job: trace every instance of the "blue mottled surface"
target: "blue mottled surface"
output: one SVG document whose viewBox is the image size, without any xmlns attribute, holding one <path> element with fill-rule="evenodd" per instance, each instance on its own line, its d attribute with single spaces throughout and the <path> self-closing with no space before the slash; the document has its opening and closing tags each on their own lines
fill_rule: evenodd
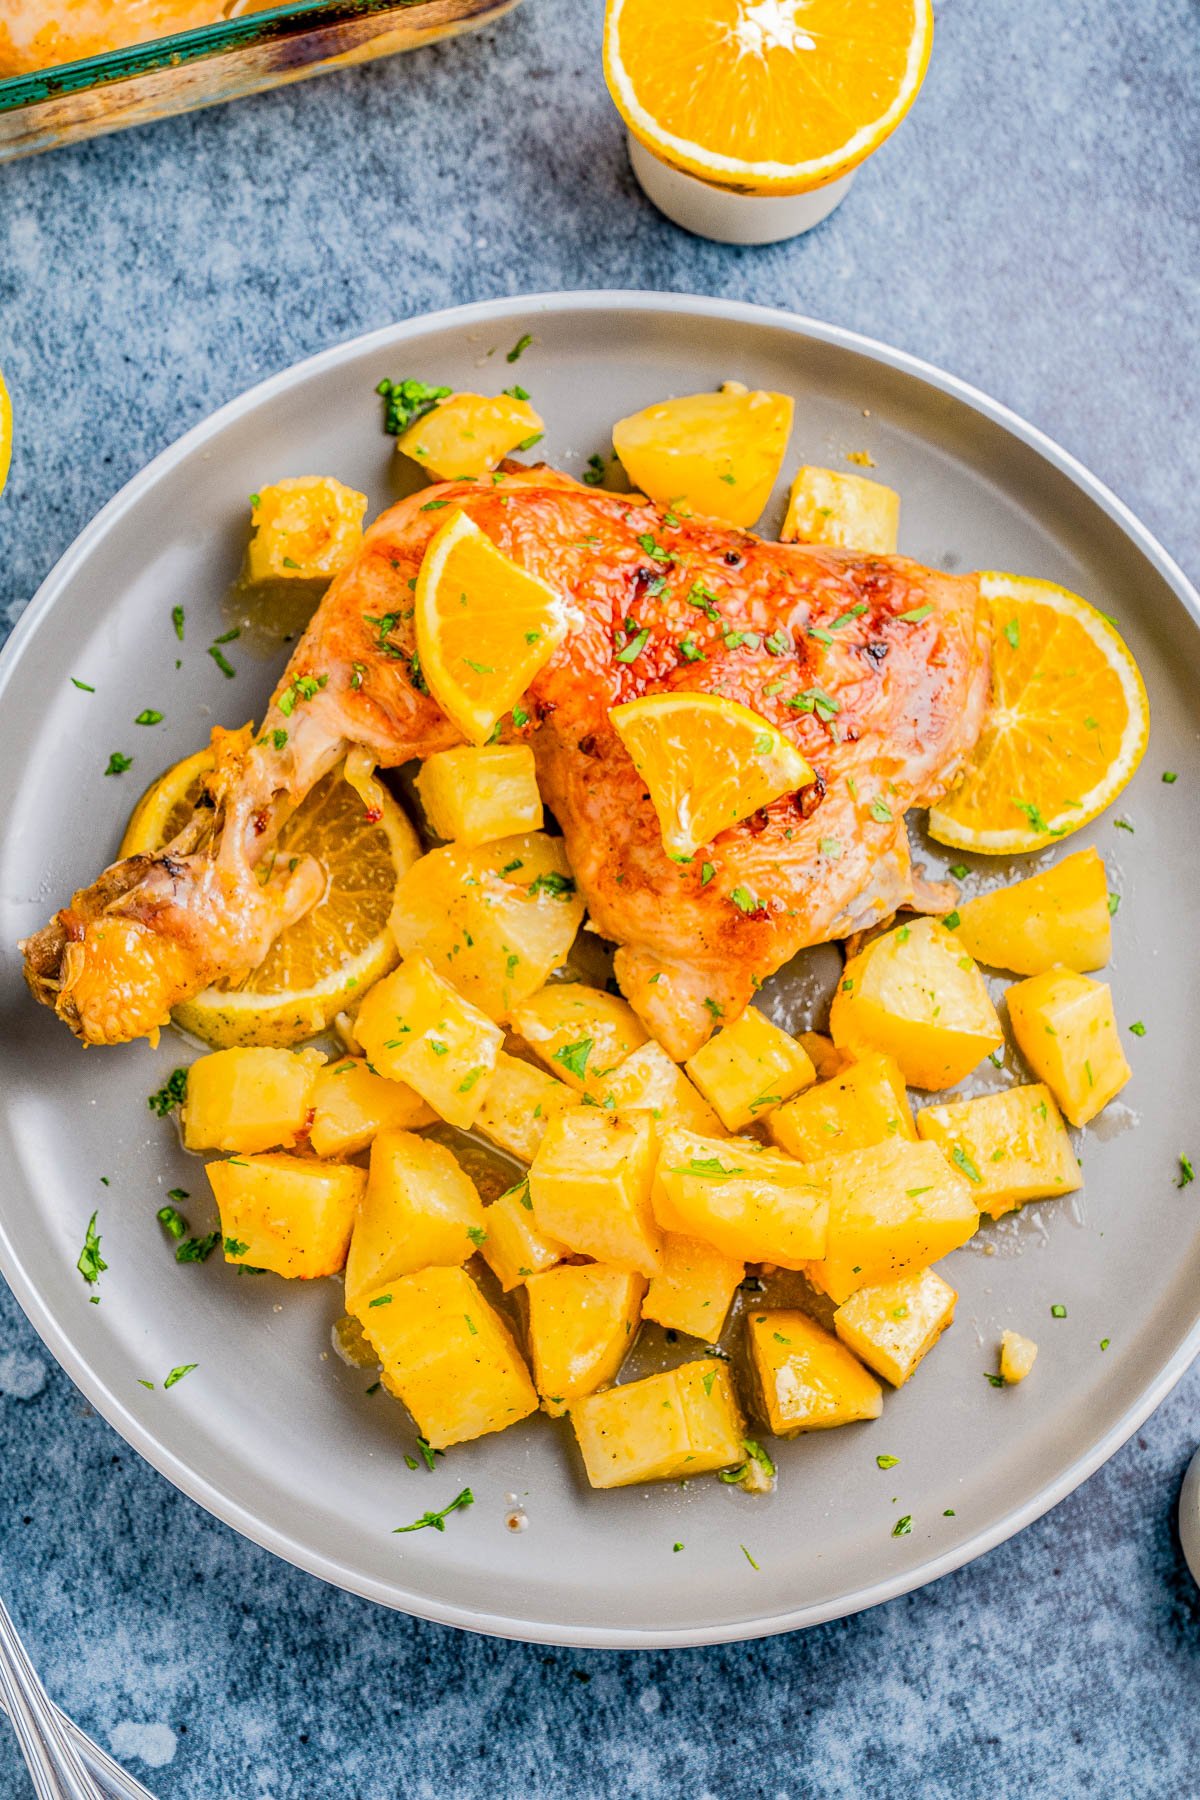
<svg viewBox="0 0 1200 1800">
<path fill-rule="evenodd" d="M 1200 282 L 1200 42 L 1190 1 L 944 0 L 925 97 L 895 140 L 861 173 L 848 204 L 812 237 L 765 251 L 726 250 L 690 239 L 654 215 L 635 189 L 598 70 L 598 0 L 533 0 L 484 36 L 0 170 L 0 359 L 14 394 L 21 436 L 0 523 L 0 619 L 11 622 L 59 554 L 104 500 L 182 430 L 262 376 L 336 340 L 432 306 L 520 290 L 623 285 L 693 290 L 779 304 L 852 326 L 921 354 L 980 385 L 1047 429 L 1127 499 L 1194 575 L 1200 567 L 1197 450 Z M 1200 1607 L 1174 1536 L 1173 1505 L 1198 1429 L 1199 1369 L 1085 1488 L 1018 1538 L 930 1589 L 848 1621 L 769 1642 L 701 1652 L 581 1654 L 474 1639 L 383 1612 L 298 1574 L 215 1523 L 143 1465 L 81 1400 L 0 1286 L 0 1582 L 55 1697 L 166 1800 L 679 1799 L 1191 1795 L 1200 1781 Z M 28 1793 L 7 1734 L 0 1728 L 0 1797 Z"/>
</svg>

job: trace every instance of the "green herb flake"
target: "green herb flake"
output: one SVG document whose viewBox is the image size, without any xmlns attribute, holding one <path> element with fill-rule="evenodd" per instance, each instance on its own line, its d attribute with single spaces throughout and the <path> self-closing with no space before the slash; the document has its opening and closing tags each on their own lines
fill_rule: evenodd
<svg viewBox="0 0 1200 1800">
<path fill-rule="evenodd" d="M 227 1236 L 224 1240 L 223 1249 L 226 1256 L 232 1258 L 240 1258 L 245 1256 L 249 1249 L 249 1243 Z"/>
<path fill-rule="evenodd" d="M 90 694 L 95 694 L 95 687 L 73 676 L 70 679 L 73 686 L 80 690 Z"/>
<path fill-rule="evenodd" d="M 98 1213 L 94 1211 L 86 1227 L 84 1243 L 76 1263 L 77 1270 L 89 1286 L 97 1285 L 100 1276 L 108 1267 L 100 1252 L 101 1239 L 96 1229 Z"/>
<path fill-rule="evenodd" d="M 104 776 L 113 776 L 122 774 L 132 767 L 133 758 L 118 752 L 112 752 L 108 764 L 104 771 Z"/>
<path fill-rule="evenodd" d="M 1175 1183 L 1176 1187 L 1181 1189 L 1192 1183 L 1195 1178 L 1194 1167 L 1191 1158 L 1182 1153 L 1179 1158 L 1180 1174 Z"/>
<path fill-rule="evenodd" d="M 1128 1028 L 1131 1033 L 1139 1038 L 1146 1036 L 1146 1026 L 1142 1021 L 1137 1021 L 1130 1024 Z"/>
<path fill-rule="evenodd" d="M 748 914 L 759 910 L 760 903 L 752 893 L 743 886 L 739 885 L 731 890 L 729 897 L 733 904 L 742 912 Z"/>
<path fill-rule="evenodd" d="M 399 437 L 409 426 L 432 411 L 439 401 L 450 396 L 453 390 L 445 386 L 432 386 L 413 378 L 406 378 L 396 382 L 381 380 L 375 390 L 385 401 L 385 433 Z M 255 495 L 251 503 L 258 502 Z"/>
<path fill-rule="evenodd" d="M 897 615 L 897 619 L 901 622 L 914 623 L 920 623 L 932 613 L 933 609 L 931 604 L 927 603 Z"/>
<path fill-rule="evenodd" d="M 881 1470 L 888 1470 L 898 1465 L 900 1460 L 897 1456 L 888 1454 L 881 1454 L 876 1456 L 877 1467 Z"/>
<path fill-rule="evenodd" d="M 1111 916 L 1115 916 L 1119 909 L 1121 901 L 1121 897 L 1118 893 L 1109 891 L 1107 901 L 1108 911 Z"/>
<path fill-rule="evenodd" d="M 552 1059 L 579 1080 L 585 1079 L 588 1059 L 594 1047 L 594 1039 L 587 1037 L 563 1046 L 553 1054 Z"/>
<path fill-rule="evenodd" d="M 615 653 L 615 660 L 620 663 L 628 665 L 634 662 L 644 648 L 649 638 L 649 628 L 643 626 L 625 647 Z"/>
<path fill-rule="evenodd" d="M 896 1538 L 911 1534 L 912 1528 L 912 1520 L 911 1515 L 903 1515 L 894 1525 L 891 1535 Z"/>
<path fill-rule="evenodd" d="M 744 1556 L 752 1568 L 756 1571 L 760 1571 L 760 1566 L 743 1543 L 740 1547 Z"/>
<path fill-rule="evenodd" d="M 179 1365 L 172 1369 L 163 1382 L 164 1389 L 169 1389 L 175 1385 L 191 1372 L 198 1368 L 199 1364 L 194 1363 L 183 1365 Z"/>
<path fill-rule="evenodd" d="M 208 653 L 222 673 L 227 679 L 234 678 L 237 673 L 216 643 L 208 647 Z"/>
<path fill-rule="evenodd" d="M 180 1263 L 190 1263 L 206 1261 L 220 1240 L 220 1232 L 214 1231 L 201 1237 L 192 1237 L 178 1244 L 175 1253 L 176 1261 Z"/>
<path fill-rule="evenodd" d="M 1067 1316 L 1067 1310 L 1066 1306 L 1060 1303 L 1051 1304 L 1050 1310 L 1051 1316 L 1056 1319 L 1065 1319 Z"/>
<path fill-rule="evenodd" d="M 167 1080 L 159 1090 L 149 1096 L 147 1103 L 150 1110 L 160 1117 L 166 1117 L 185 1100 L 187 1088 L 187 1068 L 180 1067 L 173 1070 Z"/>
<path fill-rule="evenodd" d="M 526 333 L 521 336 L 513 347 L 506 355 L 506 361 L 510 364 L 517 362 L 523 354 L 534 342 L 532 334 Z"/>
<path fill-rule="evenodd" d="M 437 1511 L 427 1511 L 412 1523 L 394 1529 L 392 1534 L 402 1534 L 426 1528 L 431 1528 L 444 1533 L 446 1518 L 455 1511 L 471 1506 L 474 1502 L 474 1495 L 468 1486 L 443 1508 Z"/>
<path fill-rule="evenodd" d="M 134 719 L 135 724 L 141 726 L 153 726 L 162 722 L 164 715 L 161 711 L 151 708 L 144 708 Z"/>
<path fill-rule="evenodd" d="M 183 1239 L 188 1229 L 187 1223 L 174 1205 L 167 1205 L 157 1210 L 156 1215 L 157 1220 L 164 1226 L 171 1238 L 177 1241 Z"/>
</svg>

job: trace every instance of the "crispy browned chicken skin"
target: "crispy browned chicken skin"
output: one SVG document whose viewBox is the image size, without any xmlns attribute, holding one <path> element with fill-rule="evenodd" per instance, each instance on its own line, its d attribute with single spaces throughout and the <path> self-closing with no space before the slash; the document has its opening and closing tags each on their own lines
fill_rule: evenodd
<svg viewBox="0 0 1200 1800">
<path fill-rule="evenodd" d="M 581 488 L 545 469 L 431 488 L 385 512 L 368 531 L 360 554 L 332 585 L 292 658 L 258 738 L 218 732 L 217 802 L 162 855 L 115 865 L 24 946 L 33 990 L 87 1042 L 123 1042 L 164 1024 L 172 1005 L 219 978 L 236 981 L 259 962 L 276 934 L 310 907 L 321 890 L 321 870 L 309 862 L 262 886 L 257 872 L 282 822 L 320 777 L 356 746 L 387 768 L 461 741 L 414 669 L 413 587 L 427 541 L 459 505 L 511 559 L 553 584 L 579 621 L 529 690 L 527 723 L 503 735 L 533 745 L 542 792 L 559 823 L 594 930 L 617 943 L 617 979 L 651 1030 L 677 1058 L 693 1053 L 719 1016 L 736 1017 L 758 983 L 803 947 L 840 937 L 926 898 L 912 872 L 903 813 L 936 800 L 955 782 L 979 733 L 989 683 L 985 625 L 975 579 L 947 577 L 905 559 L 773 543 L 699 519 L 679 520 L 642 500 Z M 816 783 L 723 832 L 686 866 L 669 859 L 644 788 L 607 717 L 612 706 L 648 693 L 684 689 L 729 695 L 770 719 L 795 743 L 816 773 Z M 644 629 L 648 635 L 631 661 L 616 658 Z"/>
</svg>

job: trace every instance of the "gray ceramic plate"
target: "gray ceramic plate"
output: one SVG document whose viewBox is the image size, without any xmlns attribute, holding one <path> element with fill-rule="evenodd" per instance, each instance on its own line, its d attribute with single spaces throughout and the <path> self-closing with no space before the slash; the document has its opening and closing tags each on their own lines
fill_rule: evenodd
<svg viewBox="0 0 1200 1800">
<path fill-rule="evenodd" d="M 49 1348 L 108 1420 L 173 1482 L 239 1531 L 328 1581 L 413 1613 L 478 1630 L 574 1645 L 691 1645 L 786 1630 L 883 1601 L 955 1568 L 1039 1516 L 1106 1459 L 1168 1391 L 1200 1344 L 1200 1206 L 1174 1185 L 1181 1151 L 1200 1152 L 1192 1072 L 1200 970 L 1183 911 L 1200 888 L 1197 833 L 1200 605 L 1177 568 L 1109 493 L 1041 435 L 957 381 L 853 334 L 767 310 L 691 298 L 611 293 L 504 300 L 406 323 L 321 355 L 233 402 L 159 458 L 106 508 L 59 564 L 22 620 L 0 665 L 0 1167 L 0 1257 L 6 1277 Z M 382 376 L 412 375 L 493 391 L 519 377 L 547 419 L 546 456 L 571 471 L 607 444 L 612 420 L 654 399 L 736 378 L 797 396 L 790 460 L 835 464 L 864 448 L 903 497 L 902 548 L 942 568 L 1002 567 L 1060 580 L 1117 618 L 1143 668 L 1155 713 L 1151 752 L 1119 809 L 1137 835 L 1115 830 L 1111 814 L 1075 841 L 1099 844 L 1121 901 L 1111 973 L 1120 1018 L 1145 1020 L 1146 1036 L 1126 1040 L 1136 1076 L 1083 1146 L 1086 1192 L 986 1232 L 945 1266 L 961 1295 L 957 1324 L 907 1388 L 888 1398 L 882 1420 L 782 1445 L 778 1492 L 756 1499 L 712 1481 L 593 1495 L 583 1485 L 567 1428 L 538 1419 L 410 1473 L 411 1430 L 399 1409 L 329 1352 L 337 1284 L 296 1285 L 173 1261 L 153 1217 L 168 1187 L 191 1189 L 195 1222 L 207 1219 L 203 1177 L 145 1101 L 182 1054 L 180 1041 L 86 1053 L 24 994 L 14 943 L 113 856 L 125 813 L 146 778 L 202 742 L 214 721 L 236 726 L 261 708 L 279 665 L 231 644 L 237 679 L 225 680 L 205 648 L 226 627 L 225 597 L 243 550 L 247 494 L 279 476 L 331 471 L 386 505 L 397 477 L 373 388 Z M 1021 1389 L 997 1393 L 985 1380 L 1002 1326 L 1032 1334 L 1042 1345 L 1036 1372 Z M 797 1026 L 821 1008 L 829 951 L 773 983 L 771 1003 Z M 88 1217 L 97 1206 L 107 1268 L 96 1307 L 74 1267 Z M 390 1532 L 470 1484 L 477 1502 L 438 1532 Z M 518 1494 L 531 1523 L 521 1536 L 505 1528 L 506 1495 Z M 104 778 L 111 750 L 135 755 L 128 776 Z M 504 353 L 528 330 L 534 341 L 513 370 Z M 167 1393 L 161 1378 L 183 1362 L 199 1367 Z M 186 643 L 171 630 L 173 604 L 186 605 Z M 147 706 L 166 714 L 155 729 L 131 722 Z"/>
</svg>

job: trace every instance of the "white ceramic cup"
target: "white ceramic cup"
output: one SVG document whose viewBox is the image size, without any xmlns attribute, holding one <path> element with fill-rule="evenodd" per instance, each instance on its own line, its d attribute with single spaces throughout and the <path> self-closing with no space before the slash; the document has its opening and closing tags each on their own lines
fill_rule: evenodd
<svg viewBox="0 0 1200 1800">
<path fill-rule="evenodd" d="M 672 221 L 693 234 L 724 243 L 759 246 L 795 237 L 815 227 L 831 214 L 851 188 L 855 170 L 825 186 L 803 194 L 762 197 L 745 195 L 708 183 L 659 159 L 630 132 L 628 136 L 631 165 L 646 196 Z"/>
</svg>

